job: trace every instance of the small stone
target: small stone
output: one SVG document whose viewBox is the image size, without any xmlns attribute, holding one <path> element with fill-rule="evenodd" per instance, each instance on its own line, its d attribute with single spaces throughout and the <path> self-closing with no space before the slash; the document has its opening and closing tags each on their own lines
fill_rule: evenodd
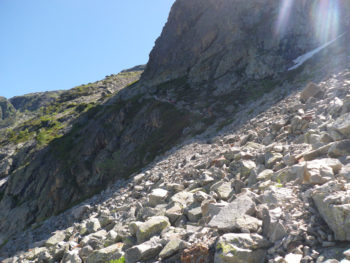
<svg viewBox="0 0 350 263">
<path fill-rule="evenodd" d="M 159 204 L 164 203 L 168 195 L 168 191 L 163 189 L 154 189 L 149 196 L 149 202 L 150 206 L 154 206 L 153 207 Z"/>
</svg>

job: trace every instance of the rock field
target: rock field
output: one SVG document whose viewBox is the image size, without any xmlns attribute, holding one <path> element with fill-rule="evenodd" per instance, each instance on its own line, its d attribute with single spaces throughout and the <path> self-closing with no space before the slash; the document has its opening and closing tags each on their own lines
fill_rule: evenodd
<svg viewBox="0 0 350 263">
<path fill-rule="evenodd" d="M 213 129 L 170 150 L 127 181 L 120 180 L 101 193 L 61 214 L 34 226 L 11 239 L 3 242 L 0 253 L 3 263 L 18 262 L 61 262 L 65 263 L 94 262 L 179 262 L 252 263 L 267 262 L 285 263 L 310 262 L 321 263 L 350 262 L 350 70 L 344 70 L 319 83 L 311 83 L 299 91 L 290 92 L 289 96 L 279 100 L 267 94 L 259 100 L 243 106 L 235 121 L 218 133 Z M 260 113 L 252 118 L 249 113 L 263 103 Z"/>
</svg>

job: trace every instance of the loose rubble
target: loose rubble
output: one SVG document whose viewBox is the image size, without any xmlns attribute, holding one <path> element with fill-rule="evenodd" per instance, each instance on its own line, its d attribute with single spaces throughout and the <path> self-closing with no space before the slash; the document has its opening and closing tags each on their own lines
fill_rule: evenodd
<svg viewBox="0 0 350 263">
<path fill-rule="evenodd" d="M 349 119 L 350 71 L 331 76 L 327 81 L 309 85 L 300 93 L 294 93 L 277 103 L 271 100 L 270 107 L 255 117 L 235 122 L 214 138 L 207 140 L 200 137 L 173 149 L 127 181 L 120 181 L 103 192 L 62 214 L 34 226 L 13 239 L 3 242 L 1 252 L 2 262 L 107 262 L 124 258 L 126 263 L 147 262 L 191 262 L 240 263 L 246 262 L 293 263 L 349 262 L 350 222 L 350 123 Z M 257 101 L 246 107 L 241 114 L 256 106 Z M 45 235 L 49 230 L 51 235 Z"/>
</svg>

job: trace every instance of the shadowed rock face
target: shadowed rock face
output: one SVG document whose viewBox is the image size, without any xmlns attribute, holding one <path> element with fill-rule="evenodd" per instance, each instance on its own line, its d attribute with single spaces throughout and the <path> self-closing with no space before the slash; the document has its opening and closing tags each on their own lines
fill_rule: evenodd
<svg viewBox="0 0 350 263">
<path fill-rule="evenodd" d="M 15 115 L 15 109 L 11 103 L 10 101 L 3 97 L 0 97 L 0 127 L 4 125 L 7 125 L 8 122 L 11 122 L 11 120 Z"/>
<path fill-rule="evenodd" d="M 316 41 L 314 17 L 310 15 L 317 1 L 308 1 L 298 0 L 293 2 L 288 21 L 284 21 L 286 26 L 278 28 L 279 14 L 284 1 L 268 0 L 256 0 L 252 1 L 240 0 L 195 0 L 191 1 L 177 0 L 172 9 L 169 19 L 162 33 L 150 55 L 150 59 L 142 78 L 143 80 L 153 84 L 188 75 L 190 83 L 198 83 L 209 82 L 218 87 L 237 84 L 240 78 L 259 79 L 277 75 L 280 71 L 285 71 L 295 58 L 321 44 Z M 342 10 L 349 8 L 349 3 L 339 1 Z M 346 23 L 346 19 L 342 15 L 339 21 Z"/>
</svg>

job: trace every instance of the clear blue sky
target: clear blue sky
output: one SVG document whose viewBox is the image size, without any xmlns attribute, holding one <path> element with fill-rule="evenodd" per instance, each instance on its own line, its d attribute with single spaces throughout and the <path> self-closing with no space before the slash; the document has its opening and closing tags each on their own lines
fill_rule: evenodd
<svg viewBox="0 0 350 263">
<path fill-rule="evenodd" d="M 10 97 L 33 92 L 63 89 L 68 89 L 81 84 L 99 80 L 108 75 L 139 64 L 145 64 L 148 60 L 148 56 L 167 19 L 169 12 L 174 0 L 14 0 L 0 0 L 0 96 Z"/>
</svg>

